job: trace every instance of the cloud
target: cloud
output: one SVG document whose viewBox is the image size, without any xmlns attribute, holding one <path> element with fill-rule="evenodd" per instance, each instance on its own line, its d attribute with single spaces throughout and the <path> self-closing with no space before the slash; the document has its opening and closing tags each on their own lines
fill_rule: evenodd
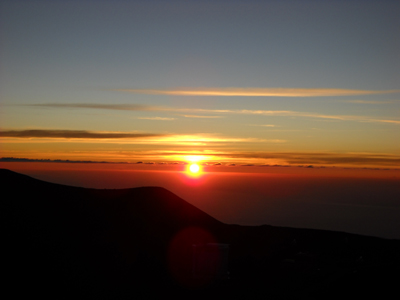
<svg viewBox="0 0 400 300">
<path fill-rule="evenodd" d="M 158 142 L 174 144 L 193 145 L 205 145 L 209 143 L 269 143 L 285 143 L 285 140 L 277 139 L 268 139 L 248 138 L 244 138 L 226 137 L 210 134 L 194 134 L 190 135 L 172 135 L 158 138 L 157 141 Z"/>
<path fill-rule="evenodd" d="M 276 125 L 270 124 L 247 124 L 247 126 L 251 126 L 262 127 L 277 127 Z"/>
<path fill-rule="evenodd" d="M 390 168 L 398 168 L 400 165 L 400 155 L 396 154 L 380 153 L 360 153 L 350 152 L 346 153 L 326 152 L 283 152 L 249 151 L 221 151 L 209 149 L 208 150 L 196 151 L 191 148 L 176 148 L 176 150 L 155 150 L 143 151 L 136 154 L 144 160 L 149 159 L 153 160 L 156 159 L 166 161 L 188 161 L 190 157 L 199 157 L 200 161 L 211 165 L 220 162 L 229 165 L 233 164 L 238 165 L 246 164 L 247 165 L 267 165 L 298 166 L 326 166 L 355 167 L 360 168 L 367 167 Z"/>
<path fill-rule="evenodd" d="M 112 89 L 116 91 L 142 94 L 165 95 L 186 96 L 235 96 L 258 97 L 307 97 L 346 96 L 363 95 L 382 94 L 399 93 L 400 90 L 362 90 L 340 89 L 314 88 L 237 88 L 232 87 L 228 88 L 186 88 L 164 89 Z"/>
<path fill-rule="evenodd" d="M 57 103 L 45 103 L 43 104 L 38 104 L 20 105 L 23 106 L 39 107 L 52 108 L 79 108 L 98 109 L 113 110 L 144 111 L 155 110 L 155 107 L 147 106 L 148 105 L 132 104 L 100 104 L 78 103 L 61 104 Z"/>
<path fill-rule="evenodd" d="M 254 110 L 239 110 L 237 111 L 232 111 L 232 113 L 243 114 L 267 115 L 270 116 L 283 116 L 300 117 L 315 118 L 335 120 L 349 121 L 368 122 L 382 122 L 387 123 L 400 124 L 400 120 L 392 120 L 378 119 L 371 117 L 365 116 L 343 115 L 330 115 L 315 113 L 304 112 L 290 111 L 276 111 Z"/>
<path fill-rule="evenodd" d="M 366 122 L 389 123 L 396 124 L 400 124 L 400 120 L 396 120 L 378 119 L 373 117 L 365 116 L 343 115 L 330 115 L 315 113 L 305 112 L 278 110 L 275 111 L 271 110 L 221 110 L 199 109 L 191 109 L 175 108 L 177 109 L 169 108 L 159 108 L 161 109 L 171 111 L 188 111 L 200 113 L 207 113 L 230 114 L 237 114 L 254 115 L 277 116 L 296 117 L 315 118 L 333 120 L 349 121 Z"/>
<path fill-rule="evenodd" d="M 297 165 L 331 165 L 354 166 L 362 167 L 363 166 L 372 166 L 389 167 L 400 166 L 400 155 L 380 153 L 344 153 L 322 152 L 318 153 L 306 152 L 233 152 L 231 153 L 216 153 L 215 156 L 219 156 L 228 157 L 233 160 L 248 159 L 261 161 L 265 160 L 278 161 L 282 164 Z"/>
<path fill-rule="evenodd" d="M 316 113 L 304 112 L 292 111 L 288 111 L 280 110 L 282 111 L 264 110 L 220 110 L 198 109 L 174 109 L 176 110 L 183 111 L 183 110 L 201 113 L 236 114 L 255 115 L 276 116 L 297 117 L 314 118 L 334 120 L 348 121 L 367 122 L 389 123 L 396 124 L 400 124 L 400 120 L 395 120 L 379 119 L 372 117 L 365 116 L 343 115 L 329 115 Z"/>
<path fill-rule="evenodd" d="M 400 164 L 400 155 L 383 153 L 357 153 L 311 152 L 244 152 L 226 152 L 209 150 L 197 151 L 191 149 L 186 151 L 182 147 L 178 147 L 179 150 L 162 150 L 132 151 L 123 151 L 109 152 L 105 154 L 93 153 L 86 153 L 91 160 L 73 160 L 69 159 L 57 160 L 26 158 L 4 157 L 0 159 L 0 162 L 22 162 L 29 161 L 52 162 L 71 162 L 92 163 L 97 162 L 105 163 L 108 159 L 110 163 L 117 158 L 132 161 L 132 159 L 143 163 L 151 161 L 166 162 L 182 162 L 191 160 L 187 158 L 198 156 L 201 162 L 208 165 L 223 164 L 229 166 L 251 165 L 260 166 L 270 166 L 274 165 L 287 166 L 326 166 L 349 167 L 363 168 L 367 167 L 372 168 L 399 168 Z M 99 157 L 99 161 L 93 161 L 93 157 Z M 68 157 L 72 153 L 68 153 L 63 157 Z"/>
<path fill-rule="evenodd" d="M 149 120 L 154 120 L 169 121 L 175 120 L 175 118 L 158 117 L 138 117 L 138 119 Z"/>
<path fill-rule="evenodd" d="M 197 152 L 193 151 L 178 150 L 176 151 L 158 151 L 157 154 L 165 159 L 171 158 L 175 159 L 179 157 L 184 157 L 188 155 L 196 156 L 202 156 L 204 162 L 213 163 L 222 161 L 227 163 L 228 165 L 233 163 L 237 165 L 240 164 L 264 165 L 266 164 L 273 165 L 277 164 L 281 165 L 308 166 L 331 166 L 354 167 L 368 167 L 391 168 L 400 167 L 400 155 L 381 153 L 356 153 L 352 152 L 346 153 L 324 152 L 273 152 L 251 151 L 214 151 L 210 150 Z"/>
<path fill-rule="evenodd" d="M 328 120 L 349 121 L 364 122 L 387 123 L 400 125 L 400 120 L 385 119 L 381 119 L 368 116 L 344 115 L 331 115 L 309 112 L 305 112 L 282 110 L 248 110 L 244 109 L 240 110 L 220 109 L 183 108 L 166 107 L 158 106 L 150 106 L 135 104 L 56 104 L 34 104 L 32 105 L 24 105 L 27 106 L 61 108 L 81 108 L 104 109 L 117 110 L 140 111 L 162 111 L 176 113 L 187 113 L 191 114 L 195 113 L 206 114 L 234 114 L 257 115 L 271 116 L 294 117 L 315 118 Z"/>
<path fill-rule="evenodd" d="M 363 100 L 348 100 L 350 101 L 345 101 L 349 103 L 364 104 L 378 104 L 376 105 L 382 104 L 386 104 L 395 103 L 392 101 L 379 101 Z"/>
<path fill-rule="evenodd" d="M 32 129 L 26 130 L 0 130 L 0 138 L 6 138 L 29 139 L 33 138 L 44 139 L 75 139 L 86 142 L 99 140 L 104 141 L 111 140 L 114 144 L 118 141 L 122 141 L 125 143 L 130 143 L 150 145 L 154 144 L 169 145 L 192 146 L 202 146 L 210 144 L 217 145 L 222 145 L 228 143 L 285 143 L 285 140 L 275 139 L 240 138 L 232 137 L 226 137 L 208 133 L 209 134 L 166 134 L 144 133 L 109 132 L 99 132 L 80 130 L 54 130 Z"/>
<path fill-rule="evenodd" d="M 131 139 L 140 138 L 159 137 L 166 136 L 162 134 L 142 133 L 134 133 L 112 132 L 97 132 L 81 130 L 45 130 L 37 129 L 35 130 L 0 130 L 0 137 L 15 138 L 50 138 L 73 139 Z"/>
<path fill-rule="evenodd" d="M 212 116 L 196 115 L 181 115 L 187 118 L 225 118 L 222 116 Z"/>
</svg>

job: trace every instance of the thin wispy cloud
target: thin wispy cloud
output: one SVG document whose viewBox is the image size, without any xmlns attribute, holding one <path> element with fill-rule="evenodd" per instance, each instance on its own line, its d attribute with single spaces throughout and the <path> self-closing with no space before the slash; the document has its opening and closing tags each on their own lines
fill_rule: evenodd
<svg viewBox="0 0 400 300">
<path fill-rule="evenodd" d="M 103 104 L 99 105 L 95 104 L 34 104 L 32 105 L 25 105 L 31 107 L 67 108 L 80 108 L 103 109 L 117 110 L 140 111 L 162 111 L 181 114 L 184 113 L 188 113 L 188 115 L 199 114 L 233 114 L 256 115 L 272 116 L 291 117 L 316 118 L 319 119 L 343 121 L 369 122 L 380 123 L 387 123 L 400 125 L 400 120 L 386 119 L 382 119 L 368 116 L 346 115 L 332 115 L 310 112 L 306 112 L 283 110 L 248 110 L 244 109 L 240 110 L 222 109 L 212 109 L 190 108 L 180 108 L 156 106 L 150 106 L 134 104 L 110 104 L 112 105 Z"/>
<path fill-rule="evenodd" d="M 132 159 L 140 159 L 144 161 L 148 160 L 169 163 L 178 161 L 182 162 L 186 162 L 189 157 L 199 157 L 202 163 L 210 166 L 215 165 L 238 166 L 246 162 L 247 166 L 271 166 L 275 165 L 292 166 L 323 166 L 330 167 L 335 166 L 364 168 L 362 167 L 379 168 L 395 168 L 400 166 L 400 155 L 381 153 L 362 153 L 306 152 L 260 152 L 255 151 L 243 152 L 235 151 L 231 152 L 227 151 L 225 152 L 209 150 L 202 151 L 168 150 L 149 150 L 145 151 L 111 151 L 107 153 L 102 153 L 99 157 L 93 155 L 104 162 L 104 159 L 112 159 L 107 162 L 114 162 L 115 156 L 126 161 L 132 161 Z M 25 159 L 10 157 L 0 158 L 1 161 L 43 161 L 50 162 L 50 160 L 36 159 Z M 76 162 L 72 160 L 65 161 L 59 160 L 51 160 L 54 162 Z M 95 161 L 84 161 L 87 162 L 97 162 Z"/>
<path fill-rule="evenodd" d="M 186 88 L 164 89 L 113 89 L 113 91 L 127 92 L 131 93 L 142 94 L 163 95 L 186 96 L 233 96 L 256 97 L 318 97 L 341 96 L 366 95 L 399 93 L 400 90 L 363 90 L 341 89 L 315 88 L 241 88 L 231 87 L 229 88 Z"/>
<path fill-rule="evenodd" d="M 270 128 L 274 127 L 278 127 L 276 125 L 270 124 L 247 124 L 247 126 L 263 127 L 272 127 Z"/>
<path fill-rule="evenodd" d="M 368 122 L 385 123 L 400 124 L 400 120 L 379 119 L 372 117 L 365 116 L 343 115 L 330 115 L 315 113 L 293 111 L 275 110 L 221 110 L 199 109 L 186 109 L 160 108 L 169 111 L 189 111 L 201 113 L 207 113 L 230 114 L 260 115 L 270 116 L 297 117 L 316 118 L 321 119 L 336 120 L 347 121 Z"/>
<path fill-rule="evenodd" d="M 57 130 L 35 129 L 28 129 L 24 130 L 0 130 L 0 138 L 9 138 L 28 139 L 32 138 L 45 139 L 72 139 L 95 140 L 123 140 L 128 142 L 132 139 L 134 143 L 149 144 L 171 144 L 194 145 L 206 145 L 210 143 L 216 144 L 233 143 L 285 143 L 285 140 L 277 139 L 239 138 L 241 137 L 227 137 L 214 134 L 167 134 L 145 133 L 108 132 L 77 130 Z"/>
<path fill-rule="evenodd" d="M 165 121 L 170 121 L 175 120 L 175 118 L 161 117 L 138 117 L 138 119 L 146 120 L 150 120 Z"/>
<path fill-rule="evenodd" d="M 389 166 L 391 167 L 400 165 L 400 156 L 398 155 L 387 154 L 365 153 L 282 153 L 278 154 L 270 154 L 265 157 L 269 157 L 273 156 L 283 158 L 290 164 L 300 164 L 323 165 L 348 165 L 359 166 L 372 165 Z"/>
<path fill-rule="evenodd" d="M 389 167 L 400 166 L 400 155 L 381 153 L 356 153 L 352 152 L 346 153 L 322 152 L 265 152 L 255 151 L 243 152 L 236 151 L 232 152 L 221 152 L 209 153 L 207 154 L 221 160 L 233 162 L 247 161 L 251 161 L 258 164 L 263 163 L 275 163 L 291 165 L 303 165 L 342 166 L 356 166 L 360 167 L 367 166 L 384 166 Z"/>
<path fill-rule="evenodd" d="M 213 113 L 211 112 L 222 114 L 220 113 L 235 114 L 257 115 L 274 116 L 301 117 L 334 120 L 349 121 L 366 122 L 389 123 L 396 124 L 400 124 L 400 120 L 380 119 L 375 118 L 366 116 L 342 115 L 329 115 L 316 113 L 302 112 L 294 111 L 268 110 L 219 110 L 197 109 L 192 109 L 192 111 L 208 113 Z"/>
<path fill-rule="evenodd" d="M 182 115 L 183 117 L 190 118 L 204 118 L 208 119 L 221 118 L 225 118 L 222 116 L 212 116 L 196 115 Z"/>
<path fill-rule="evenodd" d="M 384 104 L 388 104 L 395 103 L 392 101 L 380 101 L 364 100 L 347 100 L 349 101 L 345 101 L 349 103 L 364 104 L 368 104 L 377 105 Z"/>
<path fill-rule="evenodd" d="M 174 135 L 162 137 L 156 141 L 167 143 L 185 143 L 202 144 L 204 145 L 208 143 L 267 143 L 285 143 L 287 140 L 277 139 L 267 139 L 251 138 L 229 137 L 222 136 L 209 134 L 198 134 L 194 135 Z"/>
<path fill-rule="evenodd" d="M 154 110 L 154 107 L 145 105 L 135 104 L 101 104 L 79 103 L 70 103 L 66 104 L 52 103 L 44 103 L 42 104 L 32 104 L 18 105 L 21 106 L 39 107 L 48 108 L 81 108 L 94 109 L 117 110 L 121 110 L 126 111 L 124 110 L 133 111 L 143 111 Z"/>
<path fill-rule="evenodd" d="M 400 155 L 384 153 L 362 153 L 350 152 L 346 153 L 324 152 L 274 152 L 252 151 L 220 151 L 211 149 L 200 151 L 176 149 L 174 150 L 165 150 L 143 151 L 139 153 L 133 152 L 145 159 L 155 159 L 169 161 L 185 160 L 185 157 L 194 156 L 201 157 L 202 162 L 212 165 L 219 161 L 226 165 L 246 163 L 250 162 L 254 165 L 273 165 L 277 164 L 281 165 L 302 166 L 340 166 L 344 167 L 348 166 L 359 167 L 368 167 L 391 168 L 400 166 Z"/>
<path fill-rule="evenodd" d="M 11 138 L 40 138 L 73 139 L 134 139 L 139 138 L 160 137 L 165 136 L 164 134 L 142 133 L 133 133 L 111 132 L 97 132 L 81 130 L 49 130 L 38 129 L 34 130 L 0 130 L 0 137 Z"/>
</svg>

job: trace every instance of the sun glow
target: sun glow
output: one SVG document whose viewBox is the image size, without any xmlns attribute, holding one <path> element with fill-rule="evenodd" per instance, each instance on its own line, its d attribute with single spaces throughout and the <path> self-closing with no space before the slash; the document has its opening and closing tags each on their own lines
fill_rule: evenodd
<svg viewBox="0 0 400 300">
<path fill-rule="evenodd" d="M 199 165 L 194 163 L 195 164 L 191 164 L 189 168 L 190 172 L 193 173 L 198 173 L 200 171 L 200 167 Z"/>
<path fill-rule="evenodd" d="M 186 174 L 190 177 L 192 177 L 197 178 L 201 176 L 202 172 L 201 161 L 206 157 L 202 155 L 186 155 L 188 156 L 184 156 L 184 157 L 187 162 L 186 170 Z"/>
<path fill-rule="evenodd" d="M 200 164 L 198 163 L 192 162 L 188 164 L 187 163 L 186 172 L 187 176 L 193 178 L 199 178 L 202 174 L 202 168 Z"/>
<path fill-rule="evenodd" d="M 184 159 L 185 160 L 191 163 L 194 163 L 207 159 L 207 156 L 201 155 L 188 155 L 183 157 Z"/>
</svg>

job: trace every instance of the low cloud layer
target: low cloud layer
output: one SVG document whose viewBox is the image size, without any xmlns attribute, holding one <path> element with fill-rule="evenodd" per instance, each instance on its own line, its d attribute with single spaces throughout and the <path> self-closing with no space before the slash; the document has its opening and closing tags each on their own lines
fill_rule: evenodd
<svg viewBox="0 0 400 300">
<path fill-rule="evenodd" d="M 150 150 L 146 151 L 133 151 L 125 152 L 126 156 L 122 158 L 120 152 L 116 153 L 116 157 L 130 161 L 133 159 L 139 160 L 144 163 L 150 161 L 157 161 L 160 163 L 170 163 L 187 161 L 189 157 L 199 157 L 201 163 L 211 166 L 215 165 L 238 166 L 267 166 L 281 165 L 284 166 L 303 166 L 307 167 L 316 166 L 322 166 L 331 167 L 335 166 L 342 167 L 351 167 L 362 168 L 366 167 L 373 168 L 400 168 L 400 156 L 391 154 L 357 153 L 337 153 L 287 152 L 221 152 L 209 150 L 205 152 L 187 151 L 182 150 L 170 151 L 165 151 Z M 30 161 L 49 162 L 75 162 L 86 163 L 97 162 L 90 160 L 74 160 L 72 156 L 68 159 L 59 160 L 22 158 L 8 157 L 2 157 L 0 161 L 5 162 L 26 162 Z M 106 161 L 107 158 L 97 155 L 99 162 L 115 162 L 113 161 Z"/>
<path fill-rule="evenodd" d="M 152 137 L 160 137 L 167 136 L 162 134 L 142 133 L 131 133 L 109 132 L 97 132 L 81 130 L 0 130 L 0 137 L 15 138 L 52 138 L 75 139 L 128 139 Z"/>
<path fill-rule="evenodd" d="M 354 166 L 375 165 L 392 167 L 396 166 L 400 167 L 400 156 L 391 154 L 363 153 L 332 153 L 328 152 L 322 153 L 316 153 L 298 152 L 286 153 L 284 152 L 278 153 L 247 152 L 249 153 L 237 153 L 227 154 L 227 155 L 238 158 L 272 159 L 276 159 L 281 160 L 291 165 L 325 165 L 329 166 L 334 165 L 350 165 Z"/>
<path fill-rule="evenodd" d="M 208 151 L 206 152 L 199 152 L 198 155 L 202 156 L 206 162 L 213 163 L 216 161 L 223 161 L 228 164 L 235 163 L 243 163 L 247 161 L 258 165 L 267 164 L 272 165 L 276 164 L 285 165 L 292 165 L 296 166 L 301 165 L 308 166 L 312 165 L 319 166 L 328 166 L 367 167 L 391 168 L 395 167 L 400 168 L 400 155 L 381 153 L 346 153 L 324 152 L 284 152 L 236 151 L 228 151 L 224 152 L 218 151 Z M 159 152 L 148 152 L 147 155 L 155 156 L 172 157 L 190 155 L 197 155 L 190 151 L 161 151 Z"/>
</svg>

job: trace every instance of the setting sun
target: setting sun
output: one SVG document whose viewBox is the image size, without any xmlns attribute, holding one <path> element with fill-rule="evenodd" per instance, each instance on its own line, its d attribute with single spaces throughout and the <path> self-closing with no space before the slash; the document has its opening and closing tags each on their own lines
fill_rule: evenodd
<svg viewBox="0 0 400 300">
<path fill-rule="evenodd" d="M 200 170 L 200 166 L 197 164 L 191 164 L 189 168 L 190 172 L 193 173 L 198 173 Z"/>
</svg>

